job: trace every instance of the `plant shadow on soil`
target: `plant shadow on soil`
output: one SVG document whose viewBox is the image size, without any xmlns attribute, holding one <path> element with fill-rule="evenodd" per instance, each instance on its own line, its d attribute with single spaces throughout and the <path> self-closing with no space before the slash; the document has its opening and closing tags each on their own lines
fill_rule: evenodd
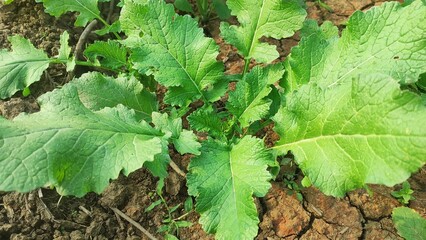
<svg viewBox="0 0 426 240">
<path fill-rule="evenodd" d="M 160 206 L 149 212 L 144 211 L 151 203 L 159 199 L 155 194 L 157 179 L 143 168 L 126 177 L 122 176 L 111 182 L 110 186 L 101 194 L 91 193 L 82 198 L 68 197 L 61 197 L 53 190 L 41 189 L 42 196 L 36 191 L 24 194 L 0 192 L 0 239 L 148 239 L 137 228 L 115 215 L 111 208 L 117 208 L 139 223 L 159 239 L 164 238 L 157 231 L 167 214 L 165 207 Z M 268 194 L 263 198 L 256 200 L 260 219 L 258 239 L 401 239 L 396 233 L 390 216 L 393 208 L 402 205 L 389 194 L 399 186 L 392 188 L 374 185 L 369 187 L 373 192 L 372 197 L 364 190 L 358 190 L 348 193 L 342 200 L 326 196 L 311 186 L 300 191 L 304 199 L 300 202 L 294 193 L 285 186 L 281 180 L 290 173 L 295 174 L 293 180 L 299 184 L 303 176 L 297 169 L 284 166 Z M 32 0 L 16 0 L 13 4 L 5 6 L 0 4 L 0 48 L 10 48 L 7 37 L 16 33 L 30 39 L 35 46 L 44 50 L 50 55 L 56 55 L 59 48 L 59 35 L 66 30 L 70 33 L 70 44 L 74 46 L 83 29 L 72 27 L 75 17 L 72 13 L 56 19 L 43 12 L 43 7 Z M 22 112 L 36 112 L 39 108 L 35 99 L 42 94 L 66 83 L 66 73 L 64 67 L 55 67 L 49 69 L 40 81 L 31 86 L 32 95 L 24 99 L 19 92 L 9 100 L 0 101 L 0 115 L 10 119 Z M 335 11 L 330 12 L 311 1 L 307 2 L 309 17 L 320 21 L 329 20 L 341 28 L 349 15 L 358 9 L 363 10 L 379 4 L 383 1 L 373 0 L 347 1 L 330 0 L 325 2 Z M 237 54 L 236 49 L 225 43 L 219 36 L 219 20 L 212 20 L 206 24 L 205 30 L 220 46 L 219 60 L 225 63 L 227 73 L 239 73 L 244 65 L 243 59 Z M 165 198 L 170 206 L 182 205 L 187 197 L 185 180 L 170 169 L 170 176 L 166 179 Z M 426 218 L 426 167 L 409 179 L 415 198 L 409 205 Z M 193 212 L 184 219 L 194 223 L 191 227 L 181 229 L 178 236 L 181 239 L 213 239 L 213 235 L 207 235 L 198 223 L 199 215 Z M 280 53 L 280 61 L 287 56 L 292 46 L 296 45 L 299 39 L 297 33 L 294 37 L 282 40 L 264 39 L 276 45 Z M 187 168 L 190 157 L 180 155 L 171 149 L 171 158 L 183 169 Z M 278 139 L 268 125 L 260 136 L 265 137 L 266 144 L 271 145 Z M 183 206 L 179 206 L 175 217 L 184 214 Z M 90 42 L 94 40 L 96 36 L 91 36 Z M 113 13 L 118 14 L 119 8 Z M 221 101 L 227 101 L 225 96 Z"/>
</svg>

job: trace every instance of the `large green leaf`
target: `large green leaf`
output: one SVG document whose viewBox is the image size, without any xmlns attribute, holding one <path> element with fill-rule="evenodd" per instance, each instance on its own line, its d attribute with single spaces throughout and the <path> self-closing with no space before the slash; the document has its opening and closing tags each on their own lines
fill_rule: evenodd
<svg viewBox="0 0 426 240">
<path fill-rule="evenodd" d="M 426 236 L 426 219 L 423 218 L 416 212 L 414 210 L 407 207 L 398 207 L 393 210 L 392 215 L 392 219 L 398 232 L 400 236 L 407 240 L 424 240 Z"/>
<path fill-rule="evenodd" d="M 55 186 L 60 194 L 81 196 L 88 192 L 93 191 L 100 193 L 108 184 L 110 179 L 116 178 L 121 171 L 126 175 L 135 170 L 141 168 L 145 162 L 154 160 L 155 156 L 161 154 L 163 149 L 167 149 L 167 143 L 162 133 L 154 129 L 148 123 L 136 121 L 134 112 L 121 105 L 115 108 L 106 108 L 97 112 L 93 112 L 85 107 L 80 101 L 78 91 L 74 85 L 66 85 L 62 89 L 43 95 L 40 99 L 41 111 L 30 115 L 21 115 L 11 121 L 0 118 L 0 179 L 0 190 L 25 192 L 46 185 Z"/>
<path fill-rule="evenodd" d="M 230 92 L 227 106 L 228 110 L 234 115 L 241 124 L 241 127 L 247 127 L 251 123 L 264 117 L 268 114 L 272 100 L 266 98 L 271 91 L 272 90 L 271 85 L 279 80 L 282 76 L 284 72 L 283 68 L 281 64 L 271 65 L 264 68 L 257 66 L 241 80 L 237 83 L 235 91 Z"/>
<path fill-rule="evenodd" d="M 403 83 L 411 83 L 417 81 L 420 74 L 426 71 L 426 7 L 424 1 L 417 0 L 404 6 L 397 2 L 387 2 L 378 7 L 374 7 L 364 13 L 360 11 L 355 12 L 350 18 L 345 29 L 342 33 L 342 37 L 338 39 L 337 28 L 332 27 L 330 23 L 326 23 L 320 29 L 309 22 L 307 27 L 312 32 L 303 37 L 299 45 L 293 49 L 286 61 L 287 76 L 284 83 L 287 91 L 291 91 L 310 81 L 314 81 L 322 86 L 338 85 L 343 80 L 360 74 L 373 72 L 387 74 Z"/>
<path fill-rule="evenodd" d="M 80 101 L 90 110 L 97 111 L 106 107 L 115 107 L 120 104 L 125 106 L 135 111 L 135 117 L 139 120 L 151 120 L 151 113 L 158 110 L 158 103 L 155 96 L 151 93 L 144 89 L 142 84 L 137 79 L 133 77 L 120 76 L 116 78 L 109 77 L 97 72 L 85 73 L 79 78 L 72 81 L 70 84 L 76 87 L 78 91 Z"/>
<path fill-rule="evenodd" d="M 187 177 L 189 194 L 193 195 L 197 197 L 197 202 L 196 209 L 201 215 L 200 221 L 207 232 L 216 234 L 216 239 L 252 239 L 257 235 L 258 229 L 257 225 L 259 222 L 255 205 L 253 199 L 253 195 L 260 197 L 265 195 L 270 187 L 271 174 L 267 170 L 268 165 L 273 165 L 274 161 L 270 152 L 266 150 L 262 140 L 247 135 L 234 145 L 227 145 L 221 142 L 210 140 L 203 142 L 201 150 L 201 155 L 192 159 L 189 168 L 190 172 Z"/>
<path fill-rule="evenodd" d="M 185 106 L 195 100 L 200 98 L 204 101 L 217 101 L 226 90 L 227 84 L 223 77 L 224 63 L 217 62 L 218 48 L 214 40 L 204 36 L 203 30 L 198 27 L 197 21 L 188 16 L 180 16 L 175 14 L 173 5 L 158 1 L 152 0 L 143 5 L 134 0 L 128 0 L 125 5 L 120 18 L 122 29 L 129 37 L 124 43 L 132 49 L 131 59 L 134 63 L 134 67 L 143 73 L 153 73 L 157 81 L 168 88 L 164 101 L 174 105 Z"/>
<path fill-rule="evenodd" d="M 8 52 L 7 50 L 0 50 L 0 98 L 4 99 L 9 97 L 19 90 L 21 90 L 33 83 L 40 80 L 43 71 L 47 69 L 50 61 L 47 55 L 42 50 L 38 50 L 25 38 L 18 36 L 8 37 L 12 45 L 12 52 Z"/>
<path fill-rule="evenodd" d="M 297 163 L 313 184 L 325 193 L 337 196 L 343 196 L 347 191 L 364 186 L 366 183 L 383 184 L 390 186 L 404 181 L 414 172 L 418 170 L 426 161 L 426 107 L 422 102 L 422 98 L 410 92 L 400 90 L 397 82 L 387 76 L 373 74 L 367 76 L 363 75 L 341 85 L 324 89 L 313 83 L 306 85 L 287 97 L 287 106 L 281 108 L 275 117 L 276 129 L 281 138 L 274 148 L 283 153 L 291 150 L 295 157 Z"/>
<path fill-rule="evenodd" d="M 100 14 L 98 7 L 98 0 L 37 0 L 35 1 L 43 3 L 46 12 L 53 16 L 58 17 L 67 12 L 71 11 L 80 12 L 76 19 L 75 26 L 85 26 L 90 21 L 94 19 L 101 19 Z"/>
<path fill-rule="evenodd" d="M 271 37 L 278 39 L 288 37 L 293 35 L 295 31 L 301 28 L 306 14 L 305 10 L 302 7 L 299 0 L 228 0 L 227 4 L 230 9 L 232 15 L 237 16 L 240 26 L 230 26 L 227 22 L 222 22 L 220 29 L 222 35 L 227 42 L 233 45 L 238 49 L 239 53 L 247 59 L 254 58 L 257 62 L 268 63 L 279 57 L 276 46 L 259 41 L 263 37 Z"/>
</svg>

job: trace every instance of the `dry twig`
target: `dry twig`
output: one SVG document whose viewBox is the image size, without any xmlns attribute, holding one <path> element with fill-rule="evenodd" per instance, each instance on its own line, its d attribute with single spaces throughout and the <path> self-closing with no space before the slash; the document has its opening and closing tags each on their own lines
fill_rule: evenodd
<svg viewBox="0 0 426 240">
<path fill-rule="evenodd" d="M 106 23 L 111 23 L 111 18 L 114 11 L 115 4 L 115 0 L 111 0 L 110 2 L 108 15 L 106 21 L 108 22 Z"/>
<path fill-rule="evenodd" d="M 152 235 L 144 228 L 138 223 L 129 217 L 118 209 L 117 208 L 113 208 L 111 207 L 112 210 L 121 217 L 123 218 L 137 228 L 145 234 L 149 239 L 154 240 L 159 240 L 156 238 Z"/>
<path fill-rule="evenodd" d="M 87 209 L 83 206 L 82 207 L 80 204 L 79 209 L 89 216 L 92 217 L 92 213 Z"/>
<path fill-rule="evenodd" d="M 170 161 L 170 165 L 173 170 L 177 173 L 183 177 L 186 177 L 186 174 L 178 167 L 176 163 L 171 160 Z"/>
<path fill-rule="evenodd" d="M 97 24 L 98 23 L 96 19 L 95 19 L 89 23 L 84 30 L 80 36 L 75 49 L 74 52 L 75 59 L 78 60 L 83 58 L 83 48 L 86 42 L 89 35 Z M 75 75 L 75 70 L 74 70 L 70 72 L 67 77 L 67 81 L 69 81 L 73 79 Z"/>
</svg>

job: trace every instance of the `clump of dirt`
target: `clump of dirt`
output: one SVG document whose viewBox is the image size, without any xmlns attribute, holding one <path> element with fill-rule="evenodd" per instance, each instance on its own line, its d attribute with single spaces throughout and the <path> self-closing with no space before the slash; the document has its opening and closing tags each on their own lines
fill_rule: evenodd
<svg viewBox="0 0 426 240">
<path fill-rule="evenodd" d="M 304 209 L 303 203 L 296 198 L 296 195 L 286 190 L 278 184 L 274 183 L 271 189 L 263 199 L 266 212 L 263 216 L 263 219 L 260 225 L 261 232 L 256 239 L 266 239 L 267 237 L 274 236 L 281 238 L 292 239 L 297 238 L 299 234 L 309 227 L 312 218 L 312 214 Z"/>
</svg>

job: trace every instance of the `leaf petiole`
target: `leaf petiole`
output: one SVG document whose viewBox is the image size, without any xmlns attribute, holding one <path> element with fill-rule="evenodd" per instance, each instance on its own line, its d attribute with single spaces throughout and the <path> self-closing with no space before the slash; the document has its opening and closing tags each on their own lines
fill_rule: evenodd
<svg viewBox="0 0 426 240">
<path fill-rule="evenodd" d="M 93 64 L 93 63 L 85 61 L 82 61 L 74 60 L 74 63 L 77 65 L 91 67 L 97 68 L 102 70 L 109 71 L 117 73 L 119 72 L 117 70 L 102 66 Z M 50 63 L 57 64 L 67 64 L 68 60 L 66 59 L 62 59 L 52 58 L 54 59 L 50 59 Z"/>
</svg>

